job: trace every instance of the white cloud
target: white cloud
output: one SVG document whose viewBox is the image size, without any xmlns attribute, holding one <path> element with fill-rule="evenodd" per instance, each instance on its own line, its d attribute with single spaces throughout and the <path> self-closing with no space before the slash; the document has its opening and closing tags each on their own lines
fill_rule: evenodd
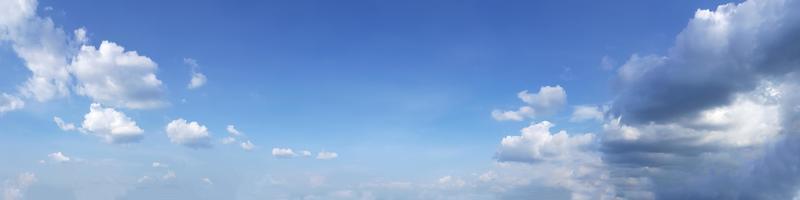
<svg viewBox="0 0 800 200">
<path fill-rule="evenodd" d="M 123 113 L 111 108 L 105 108 L 97 103 L 92 103 L 90 107 L 90 112 L 85 115 L 81 130 L 82 131 L 103 138 L 106 142 L 113 143 L 127 143 L 140 141 L 143 137 L 143 130 L 137 126 L 136 122 L 129 118 Z"/>
<path fill-rule="evenodd" d="M 22 109 L 25 105 L 24 101 L 18 97 L 4 93 L 0 94 L 0 114 L 11 111 L 15 110 Z"/>
<path fill-rule="evenodd" d="M 322 151 L 318 153 L 316 159 L 324 160 L 328 160 L 337 158 L 338 156 L 339 155 L 335 152 L 332 152 Z"/>
<path fill-rule="evenodd" d="M 236 140 L 234 137 L 229 137 L 231 136 L 223 138 L 221 142 L 223 143 L 221 144 L 231 144 L 237 141 Z"/>
<path fill-rule="evenodd" d="M 570 121 L 575 122 L 590 120 L 603 121 L 604 117 L 604 114 L 600 107 L 596 106 L 584 105 L 574 106 L 574 110 L 570 119 Z"/>
<path fill-rule="evenodd" d="M 152 167 L 157 168 L 168 168 L 168 165 L 158 162 L 153 162 L 152 165 Z"/>
<path fill-rule="evenodd" d="M 70 158 L 65 155 L 61 152 L 56 152 L 54 153 L 48 154 L 48 158 L 49 157 L 51 161 L 59 163 L 68 162 L 71 160 Z"/>
<path fill-rule="evenodd" d="M 243 149 L 249 151 L 255 148 L 255 146 L 251 141 L 247 140 L 247 141 L 241 143 L 240 146 Z"/>
<path fill-rule="evenodd" d="M 70 67 L 78 82 L 76 89 L 78 93 L 89 97 L 98 102 L 110 105 L 135 109 L 152 108 L 160 106 L 164 104 L 161 99 L 163 95 L 162 83 L 156 76 L 157 64 L 147 57 L 141 56 L 136 51 L 127 51 L 122 47 L 112 42 L 102 41 L 99 47 L 83 45 Z"/>
<path fill-rule="evenodd" d="M 301 150 L 301 156 L 305 157 L 309 157 L 313 154 L 311 152 L 307 150 L 303 150 L 302 152 Z"/>
<path fill-rule="evenodd" d="M 515 111 L 511 111 L 493 110 L 491 114 L 494 119 L 498 121 L 521 121 L 525 119 L 526 118 L 533 118 L 535 115 L 535 111 L 532 107 L 528 106 L 524 106 L 519 108 L 519 110 Z"/>
<path fill-rule="evenodd" d="M 204 181 L 202 182 L 209 185 L 213 185 L 213 181 L 210 179 L 206 177 L 207 178 L 203 178 L 200 180 Z"/>
<path fill-rule="evenodd" d="M 184 63 L 190 66 L 191 68 L 191 79 L 188 85 L 187 86 L 188 89 L 195 89 L 200 87 L 204 85 L 207 81 L 207 79 L 205 75 L 196 71 L 196 68 L 199 67 L 199 66 L 196 60 L 189 58 L 184 58 Z"/>
<path fill-rule="evenodd" d="M 507 136 L 502 139 L 501 146 L 496 156 L 499 160 L 504 161 L 533 162 L 557 159 L 562 159 L 573 156 L 574 153 L 579 153 L 594 143 L 595 138 L 593 134 L 569 135 L 564 131 L 560 131 L 556 133 L 551 133 L 549 129 L 555 125 L 547 121 L 543 121 L 524 128 L 520 136 Z"/>
<path fill-rule="evenodd" d="M 173 171 L 167 171 L 167 173 L 162 176 L 161 179 L 164 180 L 170 180 L 176 178 L 176 173 Z"/>
<path fill-rule="evenodd" d="M 29 173 L 23 173 L 18 175 L 16 179 L 8 180 L 4 181 L 3 194 L 4 200 L 20 200 L 24 198 L 25 190 L 37 181 L 35 174 L 27 172 Z"/>
<path fill-rule="evenodd" d="M 37 16 L 36 12 L 37 2 L 33 0 L 21 0 L 19 1 L 8 1 L 1 4 L 0 9 L 4 15 L 4 19 L 0 21 L 0 40 L 9 41 L 14 51 L 24 62 L 26 67 L 31 71 L 31 75 L 25 83 L 19 87 L 19 92 L 27 97 L 32 97 L 39 101 L 45 101 L 57 97 L 62 97 L 69 94 L 70 75 L 66 67 L 69 50 L 68 38 L 62 29 L 56 27 L 51 19 Z"/>
<path fill-rule="evenodd" d="M 194 148 L 206 148 L 211 147 L 210 140 L 210 135 L 205 126 L 201 125 L 197 122 L 193 121 L 189 122 L 181 118 L 179 118 L 170 122 L 166 127 L 166 134 L 170 139 L 172 143 L 179 144 L 189 147 Z"/>
<path fill-rule="evenodd" d="M 234 125 L 229 125 L 226 127 L 226 131 L 233 136 L 240 136 L 241 134 L 235 127 Z"/>
<path fill-rule="evenodd" d="M 272 150 L 272 154 L 274 157 L 281 158 L 290 158 L 296 156 L 296 154 L 292 149 L 288 148 L 273 148 Z"/>
<path fill-rule="evenodd" d="M 54 119 L 54 121 L 59 128 L 64 131 L 69 131 L 76 130 L 76 126 L 72 123 L 68 123 L 64 122 L 61 118 L 56 116 L 56 117 L 52 118 Z"/>
<path fill-rule="evenodd" d="M 555 86 L 544 86 L 540 88 L 538 92 L 534 94 L 530 93 L 526 90 L 520 92 L 516 95 L 523 101 L 531 105 L 535 110 L 543 112 L 553 112 L 557 110 L 561 107 L 566 104 L 567 97 L 564 89 L 561 86 L 557 85 Z"/>
</svg>

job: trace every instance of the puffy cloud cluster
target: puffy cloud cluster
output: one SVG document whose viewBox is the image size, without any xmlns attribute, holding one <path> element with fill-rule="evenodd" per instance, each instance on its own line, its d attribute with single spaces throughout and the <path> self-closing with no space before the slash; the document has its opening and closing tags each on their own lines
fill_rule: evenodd
<svg viewBox="0 0 800 200">
<path fill-rule="evenodd" d="M 80 130 L 83 132 L 103 138 L 106 142 L 113 143 L 128 143 L 140 141 L 143 137 L 143 131 L 137 124 L 137 123 L 123 113 L 111 108 L 104 107 L 97 103 L 90 104 L 90 112 L 86 114 Z M 61 129 L 69 128 L 69 124 L 64 125 L 62 120 L 62 124 L 58 126 L 63 128 Z M 56 123 L 59 124 L 59 118 L 55 118 Z"/>
<path fill-rule="evenodd" d="M 192 148 L 211 148 L 210 139 L 210 134 L 205 126 L 198 123 L 194 121 L 188 122 L 181 118 L 179 118 L 170 122 L 166 127 L 166 134 L 170 139 L 172 143 L 183 145 Z"/>
<path fill-rule="evenodd" d="M 525 164 L 535 168 L 533 172 L 549 174 L 539 178 L 558 182 L 551 185 L 571 190 L 573 199 L 789 199 L 796 198 L 800 187 L 800 172 L 796 170 L 800 163 L 800 136 L 797 132 L 800 125 L 800 95 L 795 94 L 799 86 L 798 71 L 800 67 L 800 14 L 793 11 L 800 9 L 800 0 L 750 0 L 737 4 L 724 4 L 713 10 L 698 10 L 666 55 L 634 55 L 618 69 L 615 88 L 618 93 L 611 105 L 608 115 L 598 108 L 576 108 L 572 121 L 595 119 L 604 121 L 602 132 L 591 142 L 596 148 L 576 148 L 578 139 L 591 134 L 561 136 L 544 131 L 541 124 L 537 130 L 524 130 L 521 136 L 510 136 L 503 140 L 497 156 L 499 161 Z M 591 171 L 596 176 L 577 176 L 582 170 Z M 587 185 L 593 185 L 602 190 L 585 190 Z M 562 169 L 568 169 L 568 173 L 558 173 Z"/>
<path fill-rule="evenodd" d="M 125 51 L 121 46 L 104 40 L 98 48 L 86 44 L 88 40 L 85 29 L 81 28 L 74 31 L 71 37 L 63 30 L 55 25 L 50 18 L 37 16 L 36 9 L 38 4 L 37 0 L 0 1 L 0 8 L 4 16 L 0 23 L 0 41 L 7 42 L 31 72 L 31 76 L 18 87 L 17 94 L 4 94 L 0 98 L 0 113 L 22 108 L 25 102 L 19 97 L 25 97 L 42 102 L 57 98 L 67 96 L 73 92 L 89 97 L 94 101 L 114 106 L 130 108 L 152 108 L 163 104 L 161 98 L 163 94 L 161 83 L 155 76 L 157 65 L 148 58 L 131 51 Z"/>
<path fill-rule="evenodd" d="M 112 42 L 102 41 L 99 47 L 83 45 L 69 68 L 76 78 L 78 83 L 76 87 L 78 93 L 90 97 L 94 100 L 104 104 L 136 109 L 157 107 L 163 104 L 161 98 L 163 94 L 161 81 L 156 76 L 157 64 L 147 57 L 139 55 L 136 51 L 127 51 L 122 47 Z"/>
<path fill-rule="evenodd" d="M 533 118 L 538 114 L 550 114 L 558 110 L 566 104 L 566 92 L 561 86 L 558 85 L 554 86 L 542 86 L 536 94 L 530 93 L 526 90 L 519 92 L 517 96 L 519 99 L 528 104 L 528 106 L 523 106 L 516 110 L 494 110 L 490 113 L 494 119 L 498 121 L 521 121 L 527 118 Z"/>
</svg>

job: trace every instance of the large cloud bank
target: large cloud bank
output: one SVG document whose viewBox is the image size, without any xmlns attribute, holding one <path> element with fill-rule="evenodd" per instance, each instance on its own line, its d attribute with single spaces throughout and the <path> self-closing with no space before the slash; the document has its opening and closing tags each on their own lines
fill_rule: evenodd
<svg viewBox="0 0 800 200">
<path fill-rule="evenodd" d="M 698 10 L 685 28 L 677 37 L 674 46 L 664 55 L 634 55 L 618 69 L 614 87 L 618 94 L 605 114 L 601 134 L 567 134 L 563 132 L 551 133 L 549 122 L 536 123 L 522 130 L 521 135 L 505 137 L 496 156 L 497 161 L 546 167 L 537 172 L 556 174 L 549 177 L 557 183 L 549 185 L 570 190 L 574 199 L 793 199 L 800 190 L 800 137 L 797 132 L 800 127 L 800 95 L 796 94 L 800 86 L 800 12 L 800 0 L 751 0 L 742 3 L 722 5 L 713 10 Z M 562 169 L 571 169 L 571 176 L 557 176 Z M 593 172 L 595 176 L 580 176 L 583 171 Z"/>
</svg>

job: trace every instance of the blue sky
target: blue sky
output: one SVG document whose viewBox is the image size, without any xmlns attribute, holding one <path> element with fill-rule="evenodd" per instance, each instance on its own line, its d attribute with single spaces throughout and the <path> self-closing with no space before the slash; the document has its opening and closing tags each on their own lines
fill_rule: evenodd
<svg viewBox="0 0 800 200">
<path fill-rule="evenodd" d="M 798 32 L 792 27 L 800 22 L 790 11 L 797 3 L 791 0 L 711 1 L 404 1 L 105 1 L 1 0 L 0 31 L 0 157 L 5 160 L 0 169 L 5 199 L 554 199 L 794 198 L 800 181 L 789 177 L 774 187 L 791 189 L 730 192 L 748 184 L 715 187 L 719 192 L 695 191 L 679 185 L 670 175 L 700 185 L 725 180 L 721 175 L 774 159 L 766 147 L 795 148 L 791 134 L 795 98 L 785 94 L 795 88 L 795 49 L 789 46 Z M 748 155 L 741 163 L 726 159 L 734 153 Z M 705 174 L 694 180 L 685 176 L 694 173 Z M 723 162 L 722 169 L 709 169 Z M 755 116 L 748 120 L 736 116 Z"/>
</svg>

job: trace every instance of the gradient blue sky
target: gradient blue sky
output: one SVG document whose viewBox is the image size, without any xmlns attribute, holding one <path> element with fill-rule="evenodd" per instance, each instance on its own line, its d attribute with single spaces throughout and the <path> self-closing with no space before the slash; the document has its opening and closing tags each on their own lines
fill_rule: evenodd
<svg viewBox="0 0 800 200">
<path fill-rule="evenodd" d="M 523 187 L 501 190 L 457 189 L 435 186 L 455 179 L 468 184 L 504 162 L 497 152 L 505 135 L 519 135 L 520 129 L 546 119 L 570 134 L 602 132 L 609 120 L 571 121 L 574 106 L 585 105 L 601 106 L 614 104 L 619 88 L 614 82 L 620 66 L 631 61 L 631 55 L 667 55 L 698 9 L 713 9 L 727 1 L 426 1 L 97 1 L 66 1 L 39 0 L 35 15 L 50 19 L 71 38 L 73 29 L 85 28 L 89 41 L 83 45 L 98 46 L 106 39 L 157 63 L 156 75 L 163 83 L 163 106 L 147 109 L 108 106 L 130 117 L 144 131 L 141 141 L 121 144 L 109 143 L 80 131 L 62 131 L 52 120 L 56 116 L 79 127 L 95 99 L 76 93 L 44 102 L 24 97 L 25 107 L 0 114 L 0 178 L 9 185 L 23 173 L 34 173 L 37 181 L 25 190 L 24 199 L 334 199 L 489 199 L 570 198 L 570 190 L 530 181 Z M 491 116 L 493 110 L 513 110 L 525 104 L 515 94 L 526 89 L 535 94 L 542 86 L 562 86 L 568 99 L 558 112 L 518 121 L 498 121 Z M 4 41 L 0 43 L 0 92 L 14 94 L 32 73 L 14 50 L 15 42 Z M 197 122 L 209 128 L 211 148 L 192 148 L 172 142 L 165 132 L 168 123 L 179 118 Z M 235 144 L 222 144 L 227 125 L 233 125 L 256 147 L 248 152 Z M 296 152 L 311 150 L 313 157 L 278 158 L 272 154 L 273 148 L 291 148 Z M 193 68 L 185 59 L 197 61 L 194 71 L 206 75 L 207 83 L 195 89 L 187 89 Z M 373 189 L 369 184 L 408 184 L 425 190 Z M 58 162 L 47 156 L 58 151 L 71 158 L 69 162 Z M 328 160 L 314 158 L 320 151 L 335 152 L 339 156 Z M 138 180 L 146 176 L 155 180 L 143 183 Z M 153 162 L 169 165 L 165 167 L 152 167 Z M 449 192 L 476 195 L 460 197 Z M 173 171 L 175 178 L 162 177 Z"/>
</svg>

